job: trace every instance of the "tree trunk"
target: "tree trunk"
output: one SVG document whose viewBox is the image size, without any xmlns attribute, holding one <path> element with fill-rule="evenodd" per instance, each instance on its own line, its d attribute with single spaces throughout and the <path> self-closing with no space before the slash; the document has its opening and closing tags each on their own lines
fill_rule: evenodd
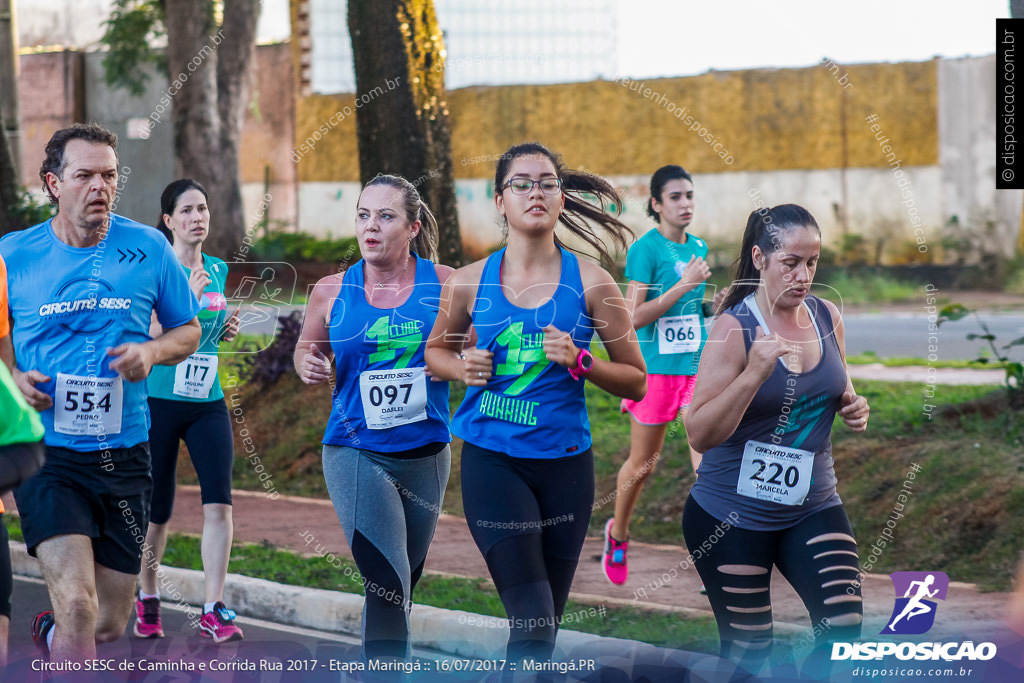
<svg viewBox="0 0 1024 683">
<path fill-rule="evenodd" d="M 450 147 L 450 127 L 444 85 L 443 41 L 432 0 L 348 0 L 348 22 L 353 47 L 357 92 L 356 124 L 361 181 L 365 184 L 380 172 L 402 175 L 415 185 L 438 220 L 440 262 L 458 267 L 463 261 L 461 233 L 458 222 Z"/>
<path fill-rule="evenodd" d="M 15 225 L 14 210 L 19 200 L 18 183 L 15 166 L 6 135 L 0 135 L 0 236 L 24 226 Z"/>
<path fill-rule="evenodd" d="M 177 91 L 173 100 L 175 171 L 177 177 L 191 177 L 208 188 L 212 230 L 203 250 L 227 260 L 241 243 L 246 227 L 241 195 L 239 159 L 239 143 L 245 108 L 248 102 L 251 67 L 255 54 L 255 35 L 260 6 L 258 0 L 225 0 L 223 25 L 218 29 L 215 21 L 212 1 L 167 0 L 165 22 L 168 38 L 167 52 L 171 93 Z"/>
<path fill-rule="evenodd" d="M 15 229 L 13 211 L 18 202 L 20 181 L 18 170 L 19 163 L 17 142 L 19 133 L 16 67 L 18 57 L 12 0 L 0 0 L 0 236 Z"/>
</svg>

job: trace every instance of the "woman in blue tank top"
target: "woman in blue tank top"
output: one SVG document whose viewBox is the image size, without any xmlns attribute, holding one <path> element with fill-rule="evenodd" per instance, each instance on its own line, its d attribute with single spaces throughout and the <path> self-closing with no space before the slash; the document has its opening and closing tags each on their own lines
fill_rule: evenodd
<svg viewBox="0 0 1024 683">
<path fill-rule="evenodd" d="M 845 367 L 842 320 L 836 305 L 809 295 L 820 252 L 820 231 L 812 215 L 797 205 L 783 205 L 750 213 L 735 278 L 722 306 L 723 314 L 712 329 L 700 363 L 693 400 L 685 423 L 691 444 L 704 455 L 683 514 L 684 538 L 703 582 L 718 623 L 723 656 L 745 662 L 755 673 L 768 656 L 773 636 L 769 578 L 776 565 L 808 607 L 817 645 L 813 665 L 828 663 L 827 642 L 859 638 L 863 613 L 856 542 L 836 488 L 829 433 L 837 413 L 851 430 L 864 431 L 870 410 L 865 399 L 857 395 Z"/>
<path fill-rule="evenodd" d="M 443 288 L 441 309 L 426 349 L 429 367 L 436 377 L 462 380 L 469 388 L 453 419 L 453 431 L 465 440 L 461 460 L 462 487 L 465 516 L 507 611 L 510 633 L 506 657 L 512 661 L 549 659 L 589 522 L 594 492 L 593 455 L 582 378 L 615 395 L 639 400 L 646 390 L 644 362 L 619 288 L 604 269 L 569 252 L 554 233 L 557 222 L 609 258 L 604 244 L 584 219 L 600 225 L 623 247 L 628 228 L 603 210 L 606 202 L 622 206 L 614 187 L 599 177 L 566 169 L 557 156 L 538 143 L 516 145 L 500 157 L 495 176 L 495 202 L 507 225 L 507 246 L 486 259 L 457 270 Z M 610 359 L 596 359 L 588 349 L 596 330 Z M 462 352 L 472 325 L 476 341 Z M 582 198 L 583 192 L 599 198 L 598 206 Z"/>
<path fill-rule="evenodd" d="M 343 273 L 320 279 L 310 297 L 294 360 L 296 371 L 306 384 L 333 382 L 332 410 L 323 440 L 323 466 L 326 485 L 364 583 L 365 598 L 362 628 L 364 660 L 401 661 L 409 656 L 409 615 L 413 590 L 421 574 L 440 511 L 450 467 L 448 385 L 431 377 L 424 364 L 424 344 L 436 318 L 442 285 L 453 269 L 436 263 L 437 223 L 414 186 L 402 177 L 380 175 L 367 184 L 357 201 L 356 234 L 362 258 Z"/>
</svg>

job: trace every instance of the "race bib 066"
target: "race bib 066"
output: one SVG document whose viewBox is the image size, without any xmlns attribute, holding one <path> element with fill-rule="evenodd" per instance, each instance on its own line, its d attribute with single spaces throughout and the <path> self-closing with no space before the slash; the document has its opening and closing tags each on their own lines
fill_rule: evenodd
<svg viewBox="0 0 1024 683">
<path fill-rule="evenodd" d="M 658 348 L 660 355 L 697 352 L 701 342 L 701 325 L 699 316 L 695 314 L 680 316 L 668 316 L 659 318 L 657 322 L 658 332 Z"/>
</svg>

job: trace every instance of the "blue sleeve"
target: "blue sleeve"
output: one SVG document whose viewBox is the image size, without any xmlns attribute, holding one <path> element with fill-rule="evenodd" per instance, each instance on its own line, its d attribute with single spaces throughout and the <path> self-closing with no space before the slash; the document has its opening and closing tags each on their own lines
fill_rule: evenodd
<svg viewBox="0 0 1024 683">
<path fill-rule="evenodd" d="M 625 274 L 626 280 L 632 280 L 648 284 L 653 284 L 654 272 L 655 265 L 649 250 L 640 239 L 629 248 L 627 252 Z"/>
<path fill-rule="evenodd" d="M 184 325 L 197 316 L 199 309 L 199 303 L 189 287 L 187 279 L 169 242 L 163 239 L 159 277 L 158 297 L 154 307 L 159 323 L 163 328 L 168 329 Z"/>
</svg>

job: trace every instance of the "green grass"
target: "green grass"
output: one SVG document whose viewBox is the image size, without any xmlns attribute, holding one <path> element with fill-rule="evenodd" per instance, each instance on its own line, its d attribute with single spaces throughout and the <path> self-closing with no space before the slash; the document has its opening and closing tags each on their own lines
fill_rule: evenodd
<svg viewBox="0 0 1024 683">
<path fill-rule="evenodd" d="M 1002 362 L 982 362 L 978 360 L 944 360 L 930 361 L 924 358 L 906 357 L 881 358 L 872 351 L 866 351 L 860 354 L 846 358 L 848 364 L 861 365 L 879 363 L 887 367 L 928 366 L 938 368 L 976 369 L 987 370 L 1003 368 Z"/>
<path fill-rule="evenodd" d="M 886 275 L 852 275 L 840 270 L 832 274 L 828 280 L 820 283 L 816 282 L 815 294 L 832 301 L 838 305 L 860 305 L 876 303 L 887 303 L 917 301 L 921 300 L 921 285 L 901 281 Z"/>
</svg>

